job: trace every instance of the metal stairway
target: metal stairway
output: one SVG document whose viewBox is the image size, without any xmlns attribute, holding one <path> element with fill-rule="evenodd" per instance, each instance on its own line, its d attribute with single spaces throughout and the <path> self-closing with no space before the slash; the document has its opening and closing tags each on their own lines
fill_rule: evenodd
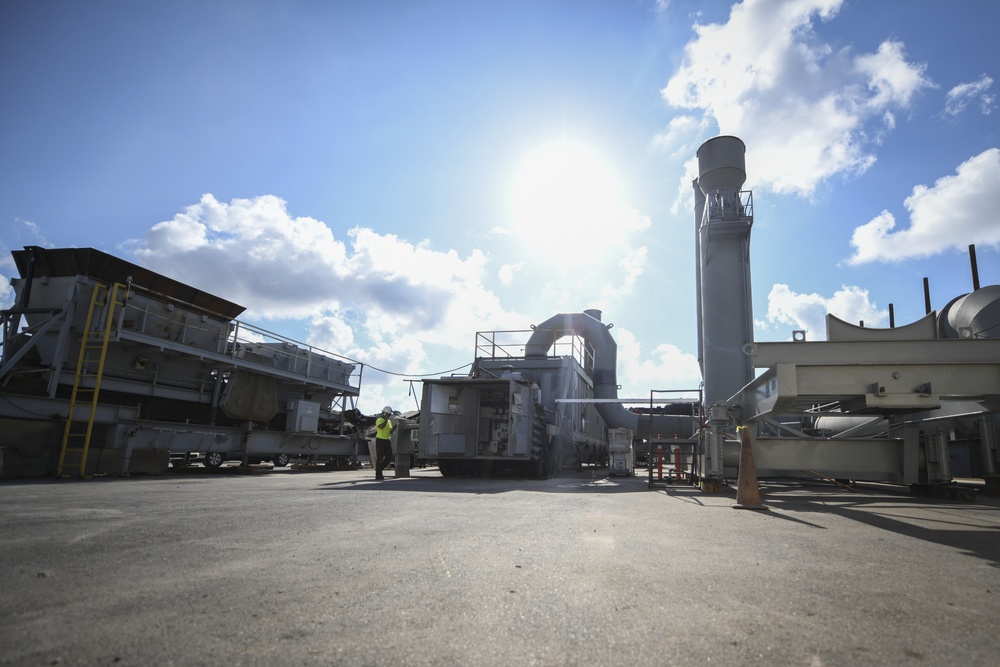
<svg viewBox="0 0 1000 667">
<path fill-rule="evenodd" d="M 128 289 L 127 285 L 116 283 L 110 287 L 102 283 L 97 283 L 94 288 L 80 344 L 80 350 L 59 457 L 56 476 L 64 478 L 75 477 L 86 478 L 86 466 L 108 346 L 118 313 L 124 304 Z M 75 475 L 70 473 L 74 469 Z"/>
</svg>

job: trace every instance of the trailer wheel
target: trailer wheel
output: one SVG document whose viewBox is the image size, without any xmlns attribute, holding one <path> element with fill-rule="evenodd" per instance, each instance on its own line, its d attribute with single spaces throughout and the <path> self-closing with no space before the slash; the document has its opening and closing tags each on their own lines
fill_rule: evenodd
<svg viewBox="0 0 1000 667">
<path fill-rule="evenodd" d="M 220 467 L 225 458 L 222 452 L 208 452 L 205 456 L 204 463 L 205 467 L 214 469 Z"/>
<path fill-rule="evenodd" d="M 275 467 L 284 467 L 288 465 L 290 458 L 287 453 L 280 453 L 275 455 L 272 461 Z"/>
</svg>

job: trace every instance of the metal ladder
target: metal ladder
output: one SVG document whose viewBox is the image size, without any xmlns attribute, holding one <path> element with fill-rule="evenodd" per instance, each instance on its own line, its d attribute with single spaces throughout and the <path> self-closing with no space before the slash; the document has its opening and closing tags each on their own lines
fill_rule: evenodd
<svg viewBox="0 0 1000 667">
<path fill-rule="evenodd" d="M 127 290 L 127 285 L 116 283 L 110 287 L 98 282 L 94 288 L 80 345 L 80 349 L 56 473 L 57 477 L 73 477 L 66 470 L 77 469 L 76 478 L 86 477 L 86 466 L 108 346 L 116 314 L 125 301 Z M 77 405 L 83 408 L 78 415 Z"/>
</svg>

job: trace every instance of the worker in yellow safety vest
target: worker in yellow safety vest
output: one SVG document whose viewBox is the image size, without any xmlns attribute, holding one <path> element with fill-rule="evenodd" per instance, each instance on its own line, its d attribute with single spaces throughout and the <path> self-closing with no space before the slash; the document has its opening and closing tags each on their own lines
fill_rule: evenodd
<svg viewBox="0 0 1000 667">
<path fill-rule="evenodd" d="M 376 458 L 374 465 L 376 475 L 375 480 L 384 480 L 383 469 L 387 467 L 392 463 L 391 436 L 396 427 L 392 422 L 390 418 L 393 409 L 389 406 L 385 406 L 376 422 Z"/>
</svg>

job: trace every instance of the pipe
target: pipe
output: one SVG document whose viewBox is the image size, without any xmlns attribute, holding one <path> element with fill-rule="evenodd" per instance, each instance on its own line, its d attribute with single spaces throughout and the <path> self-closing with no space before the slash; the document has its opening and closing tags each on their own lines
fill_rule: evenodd
<svg viewBox="0 0 1000 667">
<path fill-rule="evenodd" d="M 925 306 L 925 314 L 928 314 L 932 312 L 931 303 L 929 283 L 929 279 L 926 277 L 923 278 L 923 283 Z"/>
<path fill-rule="evenodd" d="M 694 221 L 696 289 L 697 359 L 702 377 L 704 378 L 703 321 L 701 302 L 702 284 L 701 239 L 700 229 L 705 208 L 706 198 L 698 184 L 698 178 L 692 182 L 694 193 Z"/>
<path fill-rule="evenodd" d="M 969 250 L 972 278 L 974 291 L 980 289 L 980 285 L 975 245 L 970 243 Z"/>
<path fill-rule="evenodd" d="M 594 363 L 593 378 L 595 399 L 617 399 L 617 346 L 607 327 L 600 320 L 601 311 L 591 310 L 583 313 L 558 314 L 536 326 L 525 346 L 525 357 L 545 357 L 557 340 L 567 335 L 578 335 L 594 348 Z M 638 416 L 625 408 L 619 403 L 597 403 L 595 407 L 609 428 L 628 428 L 638 434 Z"/>
<path fill-rule="evenodd" d="M 557 340 L 568 335 L 579 335 L 593 349 L 594 365 L 592 378 L 595 399 L 612 400 L 618 399 L 617 368 L 617 346 L 609 331 L 612 325 L 604 325 L 601 321 L 601 310 L 588 310 L 582 313 L 568 314 L 557 314 L 535 327 L 525 346 L 525 357 L 546 357 Z M 660 438 L 688 439 L 695 431 L 695 420 L 692 416 L 678 415 L 639 415 L 627 409 L 620 403 L 612 402 L 608 403 L 596 402 L 595 407 L 608 428 L 627 428 L 638 436 L 657 434 Z"/>
<path fill-rule="evenodd" d="M 31 290 L 36 266 L 38 261 L 39 250 L 42 250 L 37 246 L 25 246 L 24 248 L 28 255 L 28 263 L 24 277 L 24 285 L 17 305 L 21 310 L 29 307 Z M 16 331 L 16 324 L 13 331 Z"/>
<path fill-rule="evenodd" d="M 890 303 L 888 307 L 889 313 L 889 328 L 895 328 L 894 308 L 894 304 Z"/>
<path fill-rule="evenodd" d="M 1000 285 L 989 285 L 970 293 L 957 297 L 939 310 L 937 317 L 940 338 L 1000 338 Z"/>
</svg>

